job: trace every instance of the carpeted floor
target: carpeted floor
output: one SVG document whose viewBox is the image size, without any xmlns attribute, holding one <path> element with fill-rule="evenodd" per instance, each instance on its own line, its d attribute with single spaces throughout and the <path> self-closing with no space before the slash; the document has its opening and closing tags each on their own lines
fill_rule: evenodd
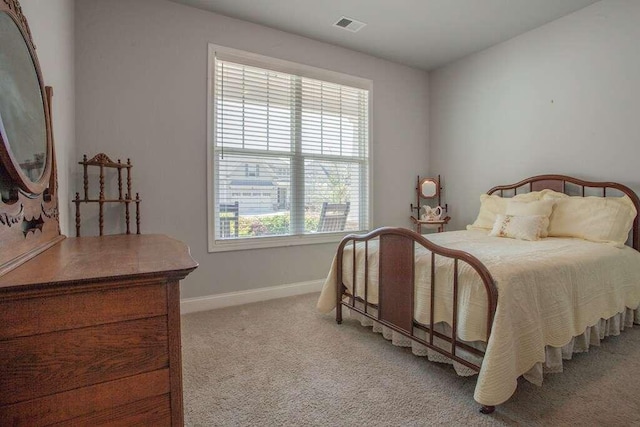
<svg viewBox="0 0 640 427">
<path fill-rule="evenodd" d="M 472 398 L 476 378 L 459 378 L 449 365 L 433 363 L 411 354 L 409 349 L 396 347 L 382 337 L 347 317 L 342 325 L 337 325 L 332 316 L 317 313 L 314 307 L 318 294 L 305 295 L 182 316 L 182 334 L 184 377 L 185 423 L 189 426 L 343 426 L 506 425 L 640 425 L 640 327 L 625 330 L 619 337 L 610 337 L 586 354 L 579 354 L 565 364 L 565 373 L 548 375 L 542 388 L 521 380 L 515 395 L 491 415 L 478 414 L 479 405 Z"/>
</svg>

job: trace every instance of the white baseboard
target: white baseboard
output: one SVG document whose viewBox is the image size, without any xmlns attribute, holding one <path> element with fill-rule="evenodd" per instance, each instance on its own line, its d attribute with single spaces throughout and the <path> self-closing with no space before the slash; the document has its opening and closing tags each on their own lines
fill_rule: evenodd
<svg viewBox="0 0 640 427">
<path fill-rule="evenodd" d="M 186 314 L 196 312 L 240 305 L 250 303 L 322 291 L 321 290 L 325 280 L 317 280 L 269 287 L 252 290 L 241 291 L 200 297 L 182 299 L 180 305 L 181 314 Z"/>
</svg>

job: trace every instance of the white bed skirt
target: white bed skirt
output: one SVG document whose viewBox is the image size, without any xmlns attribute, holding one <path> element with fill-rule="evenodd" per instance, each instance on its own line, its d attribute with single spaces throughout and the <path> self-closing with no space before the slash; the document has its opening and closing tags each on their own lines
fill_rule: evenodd
<svg viewBox="0 0 640 427">
<path fill-rule="evenodd" d="M 563 371 L 563 360 L 571 360 L 573 353 L 588 352 L 590 345 L 598 346 L 605 337 L 618 335 L 627 327 L 631 327 L 635 324 L 640 324 L 640 307 L 635 309 L 628 309 L 607 319 L 602 319 L 594 325 L 586 328 L 584 333 L 571 339 L 567 344 L 561 347 L 546 346 L 546 355 L 544 363 L 538 363 L 522 375 L 526 380 L 537 385 L 542 385 L 544 373 L 558 373 Z M 390 340 L 394 345 L 404 347 L 411 347 L 413 355 L 425 356 L 431 361 L 452 364 L 457 374 L 461 376 L 469 376 L 477 374 L 477 372 L 434 351 L 366 317 L 347 309 L 343 311 L 350 317 L 360 321 L 363 326 L 371 326 L 374 332 L 381 333 L 385 339 Z M 481 365 L 482 358 L 459 348 L 455 354 L 479 366 Z M 451 328 L 446 323 L 437 324 L 435 330 L 451 336 Z M 450 344 L 434 336 L 434 344 L 450 352 Z M 486 343 L 480 342 L 465 343 L 483 351 Z M 419 337 L 427 341 L 428 337 L 424 331 L 417 329 L 413 332 Z"/>
</svg>

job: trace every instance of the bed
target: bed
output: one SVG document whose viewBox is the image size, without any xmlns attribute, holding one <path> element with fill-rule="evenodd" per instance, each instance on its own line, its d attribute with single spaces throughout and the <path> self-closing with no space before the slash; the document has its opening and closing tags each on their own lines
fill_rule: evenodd
<svg viewBox="0 0 640 427">
<path fill-rule="evenodd" d="M 561 371 L 563 357 L 568 359 L 573 352 L 584 351 L 607 335 L 616 335 L 624 328 L 640 322 L 640 244 L 638 212 L 640 205 L 639 197 L 629 188 L 619 183 L 586 181 L 563 175 L 541 175 L 512 184 L 492 188 L 481 199 L 481 209 L 477 219 L 468 229 L 429 235 L 428 239 L 407 229 L 384 227 L 363 235 L 348 235 L 340 244 L 318 302 L 318 309 L 324 313 L 336 308 L 336 322 L 341 324 L 344 306 L 365 324 L 371 324 L 398 345 L 411 345 L 416 353 L 429 356 L 432 360 L 452 362 L 460 375 L 478 374 L 474 397 L 484 413 L 490 413 L 514 393 L 520 375 L 539 385 L 544 372 Z M 518 233 L 536 222 L 536 237 L 528 240 Z M 527 208 L 547 208 L 546 215 L 528 215 Z M 525 215 L 505 215 L 504 209 L 523 210 Z"/>
</svg>

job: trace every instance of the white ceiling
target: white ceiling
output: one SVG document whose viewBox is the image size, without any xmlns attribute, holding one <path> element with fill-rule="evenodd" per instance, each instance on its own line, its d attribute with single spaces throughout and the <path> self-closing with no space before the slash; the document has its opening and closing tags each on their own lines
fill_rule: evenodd
<svg viewBox="0 0 640 427">
<path fill-rule="evenodd" d="M 293 33 L 426 70 L 432 69 L 504 41 L 594 3 L 599 0 L 171 0 L 176 2 Z M 343 15 L 367 23 L 357 34 L 332 26 Z"/>
</svg>

